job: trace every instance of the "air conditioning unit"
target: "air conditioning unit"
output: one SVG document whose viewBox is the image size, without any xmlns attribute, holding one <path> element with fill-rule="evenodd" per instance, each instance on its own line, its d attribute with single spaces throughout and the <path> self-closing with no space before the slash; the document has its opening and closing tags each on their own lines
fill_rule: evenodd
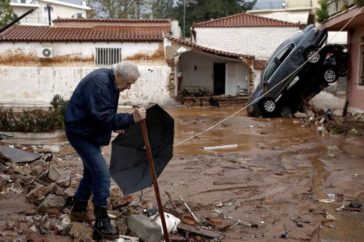
<svg viewBox="0 0 364 242">
<path fill-rule="evenodd" d="M 38 49 L 37 56 L 40 58 L 52 58 L 53 54 L 52 48 L 48 47 L 46 47 Z"/>
</svg>

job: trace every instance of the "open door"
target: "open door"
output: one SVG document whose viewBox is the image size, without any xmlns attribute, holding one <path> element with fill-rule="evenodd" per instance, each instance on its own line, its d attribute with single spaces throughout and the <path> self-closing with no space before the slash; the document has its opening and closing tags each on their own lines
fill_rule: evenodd
<svg viewBox="0 0 364 242">
<path fill-rule="evenodd" d="M 225 63 L 214 63 L 214 70 L 213 68 L 214 74 L 214 95 L 221 95 L 225 94 L 225 90 L 226 74 L 226 68 Z"/>
</svg>

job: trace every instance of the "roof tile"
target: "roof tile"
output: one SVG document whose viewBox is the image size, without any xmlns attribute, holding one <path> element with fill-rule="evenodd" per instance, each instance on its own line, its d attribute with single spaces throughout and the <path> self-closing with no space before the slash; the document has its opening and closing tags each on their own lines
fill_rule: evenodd
<svg viewBox="0 0 364 242">
<path fill-rule="evenodd" d="M 170 36 L 166 36 L 166 38 L 170 40 L 189 47 L 195 48 L 202 51 L 209 53 L 226 57 L 238 58 L 238 59 L 242 58 L 249 59 L 253 59 L 256 57 L 249 55 L 245 55 L 238 53 L 224 51 L 210 48 L 196 44 L 186 40 L 180 39 Z"/>
<path fill-rule="evenodd" d="M 112 42 L 116 42 L 127 41 L 134 42 L 163 41 L 163 32 L 166 33 L 170 32 L 170 27 L 166 26 L 136 27 L 114 26 L 75 27 L 63 27 L 41 26 L 31 26 L 17 25 L 12 27 L 0 34 L 0 42 L 6 42 L 10 41 L 17 42 L 75 42 L 73 41 L 82 42 L 101 42 L 105 41 Z"/>
<path fill-rule="evenodd" d="M 292 23 L 273 19 L 268 18 L 244 13 L 245 12 L 225 17 L 216 19 L 193 24 L 193 27 L 215 27 L 219 28 L 230 27 L 299 27 L 299 24 Z"/>
</svg>

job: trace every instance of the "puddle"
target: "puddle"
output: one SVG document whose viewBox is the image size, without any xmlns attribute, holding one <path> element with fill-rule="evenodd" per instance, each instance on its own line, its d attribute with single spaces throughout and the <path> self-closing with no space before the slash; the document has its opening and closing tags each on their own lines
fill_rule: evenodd
<svg viewBox="0 0 364 242">
<path fill-rule="evenodd" d="M 328 221 L 323 223 L 321 228 L 314 237 L 312 241 L 321 242 L 359 242 L 364 241 L 364 217 L 363 213 L 343 211 L 337 211 L 337 208 L 341 207 L 344 201 L 339 194 L 328 193 L 324 191 L 323 184 L 330 175 L 324 164 L 319 157 L 313 157 L 311 161 L 315 172 L 312 179 L 312 188 L 318 199 L 327 199 L 328 203 L 322 202 L 320 203 L 320 207 L 324 209 L 328 214 L 335 216 L 335 221 Z M 329 140 L 327 147 L 327 151 L 326 155 L 331 158 L 336 157 L 339 149 L 332 140 Z M 335 179 L 340 179 L 340 177 L 336 177 Z"/>
</svg>

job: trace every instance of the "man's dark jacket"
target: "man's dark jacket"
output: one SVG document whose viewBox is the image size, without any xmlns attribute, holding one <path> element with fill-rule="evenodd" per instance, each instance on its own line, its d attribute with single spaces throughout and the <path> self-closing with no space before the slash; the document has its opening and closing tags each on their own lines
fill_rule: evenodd
<svg viewBox="0 0 364 242">
<path fill-rule="evenodd" d="M 65 113 L 65 124 L 67 132 L 83 137 L 95 144 L 100 145 L 106 145 L 110 143 L 112 130 L 119 130 L 124 128 L 133 123 L 134 121 L 132 114 L 124 113 L 117 113 L 119 94 L 115 84 L 115 77 L 112 69 L 102 68 L 92 72 L 82 79 L 76 88 L 72 96 Z"/>
</svg>

